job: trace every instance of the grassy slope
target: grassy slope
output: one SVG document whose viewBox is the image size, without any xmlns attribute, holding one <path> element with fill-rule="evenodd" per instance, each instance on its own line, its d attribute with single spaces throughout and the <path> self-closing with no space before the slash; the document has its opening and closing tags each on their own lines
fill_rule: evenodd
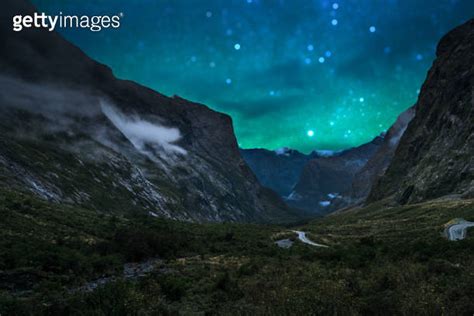
<svg viewBox="0 0 474 316">
<path fill-rule="evenodd" d="M 330 244 L 338 244 L 366 237 L 372 237 L 376 240 L 398 242 L 403 242 L 418 239 L 432 240 L 441 238 L 445 225 L 454 218 L 459 217 L 474 221 L 474 200 L 439 200 L 419 204 L 393 207 L 384 206 L 384 202 L 375 203 L 363 208 L 356 208 L 327 217 L 321 221 L 314 221 L 303 228 L 319 237 L 323 241 Z"/>
<path fill-rule="evenodd" d="M 2 189 L 0 198 L 0 314 L 29 314 L 33 313 L 88 314 L 180 313 L 261 314 L 435 314 L 473 313 L 474 309 L 471 299 L 474 295 L 474 239 L 472 235 L 463 241 L 449 242 L 442 237 L 443 224 L 455 217 L 474 218 L 473 201 L 434 202 L 388 209 L 377 204 L 309 223 L 303 227 L 315 241 L 330 244 L 328 249 L 314 248 L 297 242 L 291 249 L 279 249 L 273 244 L 272 237 L 288 230 L 282 227 L 235 224 L 209 224 L 201 225 L 134 216 L 120 217 L 102 215 L 90 210 L 54 205 Z M 92 293 L 69 293 L 69 289 L 104 275 L 119 275 L 125 262 L 145 260 L 150 257 L 159 257 L 165 259 L 155 272 L 137 281 L 125 280 L 110 283 Z"/>
</svg>

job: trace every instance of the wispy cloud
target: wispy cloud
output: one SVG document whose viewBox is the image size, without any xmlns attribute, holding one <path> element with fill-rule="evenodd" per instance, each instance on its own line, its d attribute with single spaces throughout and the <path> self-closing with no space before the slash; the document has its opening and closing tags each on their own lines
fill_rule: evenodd
<svg viewBox="0 0 474 316">
<path fill-rule="evenodd" d="M 178 154 L 183 155 L 188 154 L 186 150 L 175 144 L 175 143 L 181 139 L 181 135 L 179 129 L 171 127 L 166 127 L 159 124 L 146 121 L 136 116 L 128 116 L 123 113 L 112 105 L 104 101 L 101 101 L 101 109 L 104 114 L 112 123 L 116 128 L 120 130 L 125 137 L 131 142 L 136 149 L 144 153 L 148 153 L 148 148 L 151 146 L 157 153 L 174 154 Z"/>
<path fill-rule="evenodd" d="M 0 107 L 11 107 L 30 111 L 35 113 L 39 113 L 56 121 L 60 116 L 63 120 L 66 116 L 73 117 L 91 117 L 100 113 L 97 107 L 98 98 L 87 91 L 82 91 L 58 85 L 43 83 L 32 83 L 21 80 L 17 78 L 0 75 L 0 85 L 3 89 L 0 89 Z"/>
</svg>

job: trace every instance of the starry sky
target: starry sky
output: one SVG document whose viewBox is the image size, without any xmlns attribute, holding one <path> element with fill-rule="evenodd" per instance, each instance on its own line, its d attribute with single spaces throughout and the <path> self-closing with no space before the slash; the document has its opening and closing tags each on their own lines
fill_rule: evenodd
<svg viewBox="0 0 474 316">
<path fill-rule="evenodd" d="M 118 77 L 136 81 L 167 95 L 176 95 L 205 104 L 214 109 L 232 116 L 239 145 L 244 148 L 258 147 L 272 149 L 286 146 L 306 152 L 316 149 L 337 150 L 356 146 L 369 141 L 387 129 L 401 112 L 415 103 L 421 86 L 434 59 L 437 42 L 449 30 L 474 16 L 474 1 L 470 0 L 181 0 L 32 0 L 39 10 L 48 14 L 101 15 L 123 14 L 120 28 L 93 32 L 75 29 L 61 30 L 62 34 L 92 57 L 110 66 Z"/>
</svg>

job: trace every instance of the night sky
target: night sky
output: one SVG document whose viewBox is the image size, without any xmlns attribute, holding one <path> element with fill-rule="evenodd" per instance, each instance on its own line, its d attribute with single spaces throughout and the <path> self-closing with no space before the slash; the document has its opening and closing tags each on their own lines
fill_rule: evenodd
<svg viewBox="0 0 474 316">
<path fill-rule="evenodd" d="M 449 30 L 474 16 L 474 0 L 437 0 L 427 1 L 405 0 L 343 0 L 337 1 L 315 0 L 176 0 L 170 1 L 132 0 L 33 0 L 39 9 L 49 14 L 108 15 L 124 14 L 120 29 L 110 29 L 95 33 L 76 29 L 61 31 L 66 37 L 95 59 L 110 66 L 118 77 L 136 81 L 167 95 L 176 95 L 205 104 L 214 109 L 232 115 L 239 145 L 244 148 L 260 147 L 273 149 L 285 146 L 308 152 L 314 149 L 342 149 L 365 143 L 388 128 L 401 112 L 415 103 L 419 89 L 434 58 L 437 41 Z"/>
</svg>

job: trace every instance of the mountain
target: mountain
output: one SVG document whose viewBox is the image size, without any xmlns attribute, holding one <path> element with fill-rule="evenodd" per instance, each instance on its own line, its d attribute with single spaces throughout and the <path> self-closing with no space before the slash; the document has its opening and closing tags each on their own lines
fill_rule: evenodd
<svg viewBox="0 0 474 316">
<path fill-rule="evenodd" d="M 242 156 L 262 184 L 274 190 L 287 200 L 289 205 L 308 211 L 316 211 L 320 213 L 328 213 L 341 208 L 364 202 L 370 192 L 372 186 L 384 173 L 392 159 L 399 142 L 409 123 L 413 119 L 415 111 L 413 106 L 399 115 L 397 119 L 387 132 L 370 142 L 359 147 L 341 151 L 327 151 L 315 150 L 307 156 L 295 150 L 284 148 L 273 151 L 262 149 L 241 149 Z"/>
<path fill-rule="evenodd" d="M 292 191 L 299 178 L 301 172 L 308 161 L 315 156 L 314 154 L 306 155 L 299 152 L 288 148 L 282 148 L 274 151 L 258 148 L 260 149 L 241 149 L 242 156 L 252 170 L 256 175 L 261 184 L 272 189 L 281 196 L 284 197 L 288 196 Z"/>
<path fill-rule="evenodd" d="M 308 160 L 293 190 L 287 197 L 287 203 L 291 206 L 320 213 L 328 213 L 341 208 L 365 202 L 369 203 L 389 197 L 401 204 L 421 202 L 445 196 L 473 198 L 474 194 L 474 132 L 473 128 L 474 90 L 474 19 L 450 32 L 440 41 L 437 50 L 437 58 L 432 67 L 422 88 L 416 105 L 403 112 L 385 135 L 365 145 L 339 153 L 331 153 L 327 155 L 315 153 L 316 157 Z M 259 164 L 248 163 L 257 174 L 271 165 L 268 153 Z M 273 179 L 267 176 L 264 183 L 271 188 Z"/>
<path fill-rule="evenodd" d="M 167 97 L 136 83 L 115 78 L 110 68 L 89 58 L 79 49 L 62 38 L 59 34 L 42 29 L 25 29 L 21 32 L 12 32 L 12 15 L 31 14 L 35 9 L 23 0 L 8 0 L 3 2 L 0 17 L 0 168 L 0 186 L 26 192 L 31 192 L 44 199 L 59 203 L 71 204 L 111 213 L 131 212 L 144 213 L 155 216 L 194 221 L 281 221 L 293 217 L 291 211 L 275 193 L 261 186 L 240 155 L 230 117 L 179 97 Z"/>
<path fill-rule="evenodd" d="M 399 142 L 409 123 L 414 118 L 415 111 L 414 107 L 411 107 L 400 114 L 395 122 L 388 130 L 384 136 L 383 142 L 376 152 L 360 170 L 355 175 L 352 184 L 352 190 L 351 195 L 352 203 L 356 204 L 365 201 L 370 192 L 372 186 L 385 172 L 392 159 Z"/>
<path fill-rule="evenodd" d="M 369 160 L 377 151 L 383 143 L 383 137 L 378 136 L 369 143 L 337 153 L 333 155 L 320 156 L 311 160 L 306 164 L 292 193 L 288 196 L 287 201 L 289 205 L 309 211 L 325 214 L 348 205 L 351 201 L 350 194 L 351 184 L 355 176 L 366 164 Z"/>
<path fill-rule="evenodd" d="M 408 126 L 394 155 L 393 159 L 384 175 L 374 185 L 368 198 L 369 202 L 389 198 L 401 204 L 409 204 L 447 196 L 473 198 L 474 192 L 474 19 L 451 31 L 443 37 L 437 47 L 436 58 L 423 85 L 416 105 L 415 116 Z"/>
</svg>

